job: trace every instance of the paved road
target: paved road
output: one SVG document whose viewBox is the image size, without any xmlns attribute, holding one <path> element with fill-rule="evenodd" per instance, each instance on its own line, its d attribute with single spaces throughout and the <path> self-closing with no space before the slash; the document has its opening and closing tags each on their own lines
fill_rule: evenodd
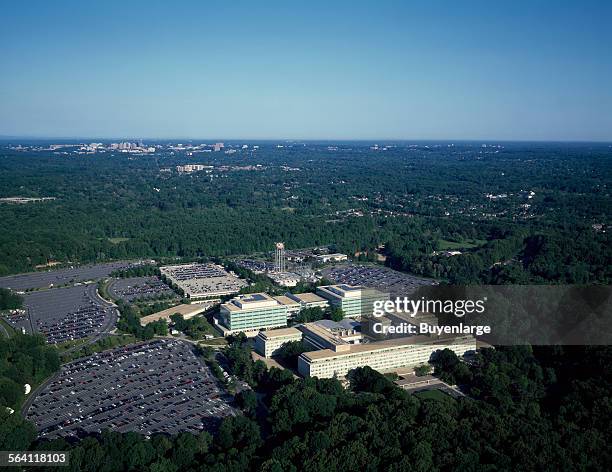
<svg viewBox="0 0 612 472">
<path fill-rule="evenodd" d="M 97 300 L 101 303 L 106 306 L 111 306 L 114 308 L 111 312 L 111 316 L 107 319 L 96 336 L 93 337 L 93 342 L 113 330 L 117 322 L 119 317 L 119 313 L 117 305 L 103 298 L 99 293 L 97 288 L 97 284 L 91 284 L 89 288 L 88 287 L 88 292 L 92 299 Z"/>
<path fill-rule="evenodd" d="M 39 393 L 43 391 L 47 386 L 58 378 L 61 372 L 62 371 L 58 371 L 42 383 L 28 395 L 21 408 L 21 416 L 25 419 L 28 410 Z"/>
<path fill-rule="evenodd" d="M 6 328 L 3 324 L 4 323 L 0 323 L 0 332 L 2 332 L 2 334 L 8 338 L 12 337 L 10 335 L 10 334 Z"/>
</svg>

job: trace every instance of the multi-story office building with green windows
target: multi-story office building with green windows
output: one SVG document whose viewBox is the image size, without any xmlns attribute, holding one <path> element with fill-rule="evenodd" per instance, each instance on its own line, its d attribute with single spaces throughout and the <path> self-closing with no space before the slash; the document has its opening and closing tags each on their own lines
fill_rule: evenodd
<svg viewBox="0 0 612 472">
<path fill-rule="evenodd" d="M 352 286 L 344 284 L 337 285 L 321 286 L 317 288 L 316 293 L 327 300 L 332 307 L 341 308 L 345 316 L 353 318 L 372 315 L 374 301 L 379 300 L 385 300 L 389 298 L 389 294 L 380 292 L 376 290 L 358 286 Z"/>
<path fill-rule="evenodd" d="M 221 305 L 219 317 L 219 328 L 223 331 L 224 335 L 228 335 L 239 332 L 243 332 L 249 335 L 256 335 L 259 330 L 264 329 L 283 327 L 287 326 L 287 307 L 269 295 L 264 293 L 239 295 L 230 301 Z"/>
</svg>

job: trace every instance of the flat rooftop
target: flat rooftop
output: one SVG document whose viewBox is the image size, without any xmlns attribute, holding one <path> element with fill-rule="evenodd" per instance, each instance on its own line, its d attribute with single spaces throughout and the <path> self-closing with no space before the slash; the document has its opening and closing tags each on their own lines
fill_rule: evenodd
<svg viewBox="0 0 612 472">
<path fill-rule="evenodd" d="M 272 297 L 265 293 L 254 293 L 252 294 L 246 294 L 235 297 L 236 300 L 240 300 L 243 304 L 258 302 L 269 300 L 272 300 Z"/>
<path fill-rule="evenodd" d="M 283 305 L 290 306 L 298 306 L 300 305 L 298 301 L 296 301 L 291 298 L 287 296 L 282 295 L 280 296 L 274 296 L 273 298 L 278 302 Z"/>
<path fill-rule="evenodd" d="M 211 264 L 191 263 L 193 264 L 188 264 L 169 266 L 165 266 L 160 268 L 161 273 L 173 278 L 178 281 L 181 281 L 194 279 L 227 276 L 228 274 L 222 267 L 215 264 Z"/>
<path fill-rule="evenodd" d="M 273 308 L 283 306 L 279 301 L 267 294 L 262 292 L 262 293 L 247 294 L 239 295 L 228 302 L 220 305 L 225 309 L 231 312 L 235 312 L 245 310 L 252 310 L 260 308 Z"/>
<path fill-rule="evenodd" d="M 320 296 L 310 292 L 305 292 L 307 293 L 291 294 L 287 296 L 302 303 L 320 303 L 327 302 L 327 300 Z"/>
<path fill-rule="evenodd" d="M 259 331 L 259 335 L 265 339 L 272 339 L 280 337 L 293 336 L 300 336 L 303 334 L 298 329 L 291 327 L 287 328 L 273 329 L 265 331 Z"/>
<path fill-rule="evenodd" d="M 350 319 L 346 318 L 338 322 L 332 320 L 324 319 L 313 322 L 313 323 L 325 328 L 329 330 L 336 330 L 340 331 L 345 330 L 356 330 L 360 327 L 360 323 Z"/>
<path fill-rule="evenodd" d="M 337 287 L 344 291 L 352 291 L 361 290 L 361 287 L 355 286 L 351 286 L 344 284 L 340 284 L 342 285 L 337 285 Z"/>
<path fill-rule="evenodd" d="M 349 343 L 345 340 L 338 334 L 328 326 L 317 321 L 317 322 L 306 323 L 301 325 L 303 330 L 306 335 L 310 334 L 314 336 L 317 336 L 333 346 L 339 346 L 348 345 Z M 326 319 L 321 321 L 327 321 Z M 313 352 L 319 352 L 318 350 Z M 337 352 L 335 351 L 330 351 L 331 352 Z M 333 321 L 330 323 L 334 323 Z"/>
<path fill-rule="evenodd" d="M 410 314 L 405 312 L 397 311 L 394 309 L 388 312 L 381 318 L 393 321 L 393 318 L 397 318 L 407 323 L 415 325 L 419 325 L 421 323 L 425 323 L 437 326 L 438 322 L 437 317 L 433 314 L 420 311 L 415 314 L 414 316 Z"/>
<path fill-rule="evenodd" d="M 426 336 L 414 336 L 397 338 L 374 342 L 349 345 L 350 349 L 345 351 L 337 352 L 330 349 L 326 349 L 308 352 L 301 354 L 306 360 L 313 360 L 336 357 L 358 353 L 366 353 L 393 347 L 422 344 L 423 345 L 446 345 L 472 336 L 457 336 L 449 335 L 445 337 L 433 338 Z"/>
<path fill-rule="evenodd" d="M 237 292 L 243 287 L 247 285 L 245 281 L 229 273 L 221 266 L 210 263 L 205 264 L 195 263 L 190 264 L 160 267 L 160 272 L 183 290 L 187 295 L 196 297 L 224 295 Z"/>
<path fill-rule="evenodd" d="M 186 319 L 187 319 L 205 311 L 213 305 L 212 303 L 209 304 L 205 303 L 203 304 L 182 304 L 140 318 L 140 324 L 143 326 L 148 323 L 163 319 L 169 320 L 171 315 L 177 313 L 182 315 Z"/>
<path fill-rule="evenodd" d="M 316 289 L 328 293 L 335 296 L 345 298 L 356 298 L 361 295 L 362 287 L 358 286 L 351 286 L 344 284 L 339 285 L 335 285 L 321 286 Z"/>
</svg>

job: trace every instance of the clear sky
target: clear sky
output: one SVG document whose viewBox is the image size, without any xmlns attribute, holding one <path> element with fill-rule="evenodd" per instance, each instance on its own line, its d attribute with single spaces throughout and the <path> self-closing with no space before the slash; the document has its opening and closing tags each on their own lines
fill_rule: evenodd
<svg viewBox="0 0 612 472">
<path fill-rule="evenodd" d="M 3 2 L 0 31 L 0 135 L 52 137 L 386 139 L 612 140 L 612 1 L 517 0 L 457 1 L 280 1 L 60 1 Z"/>
</svg>

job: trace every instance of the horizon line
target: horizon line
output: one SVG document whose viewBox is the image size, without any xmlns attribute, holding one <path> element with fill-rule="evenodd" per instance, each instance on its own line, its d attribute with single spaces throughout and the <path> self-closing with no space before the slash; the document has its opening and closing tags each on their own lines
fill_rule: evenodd
<svg viewBox="0 0 612 472">
<path fill-rule="evenodd" d="M 361 138 L 310 138 L 268 137 L 264 138 L 244 137 L 205 138 L 199 137 L 152 137 L 120 136 L 48 136 L 26 135 L 0 135 L 0 140 L 18 139 L 43 140 L 81 140 L 85 141 L 100 140 L 123 140 L 177 141 L 228 142 L 236 141 L 309 142 L 373 142 L 377 141 L 398 142 L 471 142 L 520 143 L 557 143 L 612 144 L 612 138 L 608 139 L 527 139 L 523 138 L 511 139 L 505 138 L 501 139 L 495 138 L 401 138 L 383 137 Z"/>
</svg>

